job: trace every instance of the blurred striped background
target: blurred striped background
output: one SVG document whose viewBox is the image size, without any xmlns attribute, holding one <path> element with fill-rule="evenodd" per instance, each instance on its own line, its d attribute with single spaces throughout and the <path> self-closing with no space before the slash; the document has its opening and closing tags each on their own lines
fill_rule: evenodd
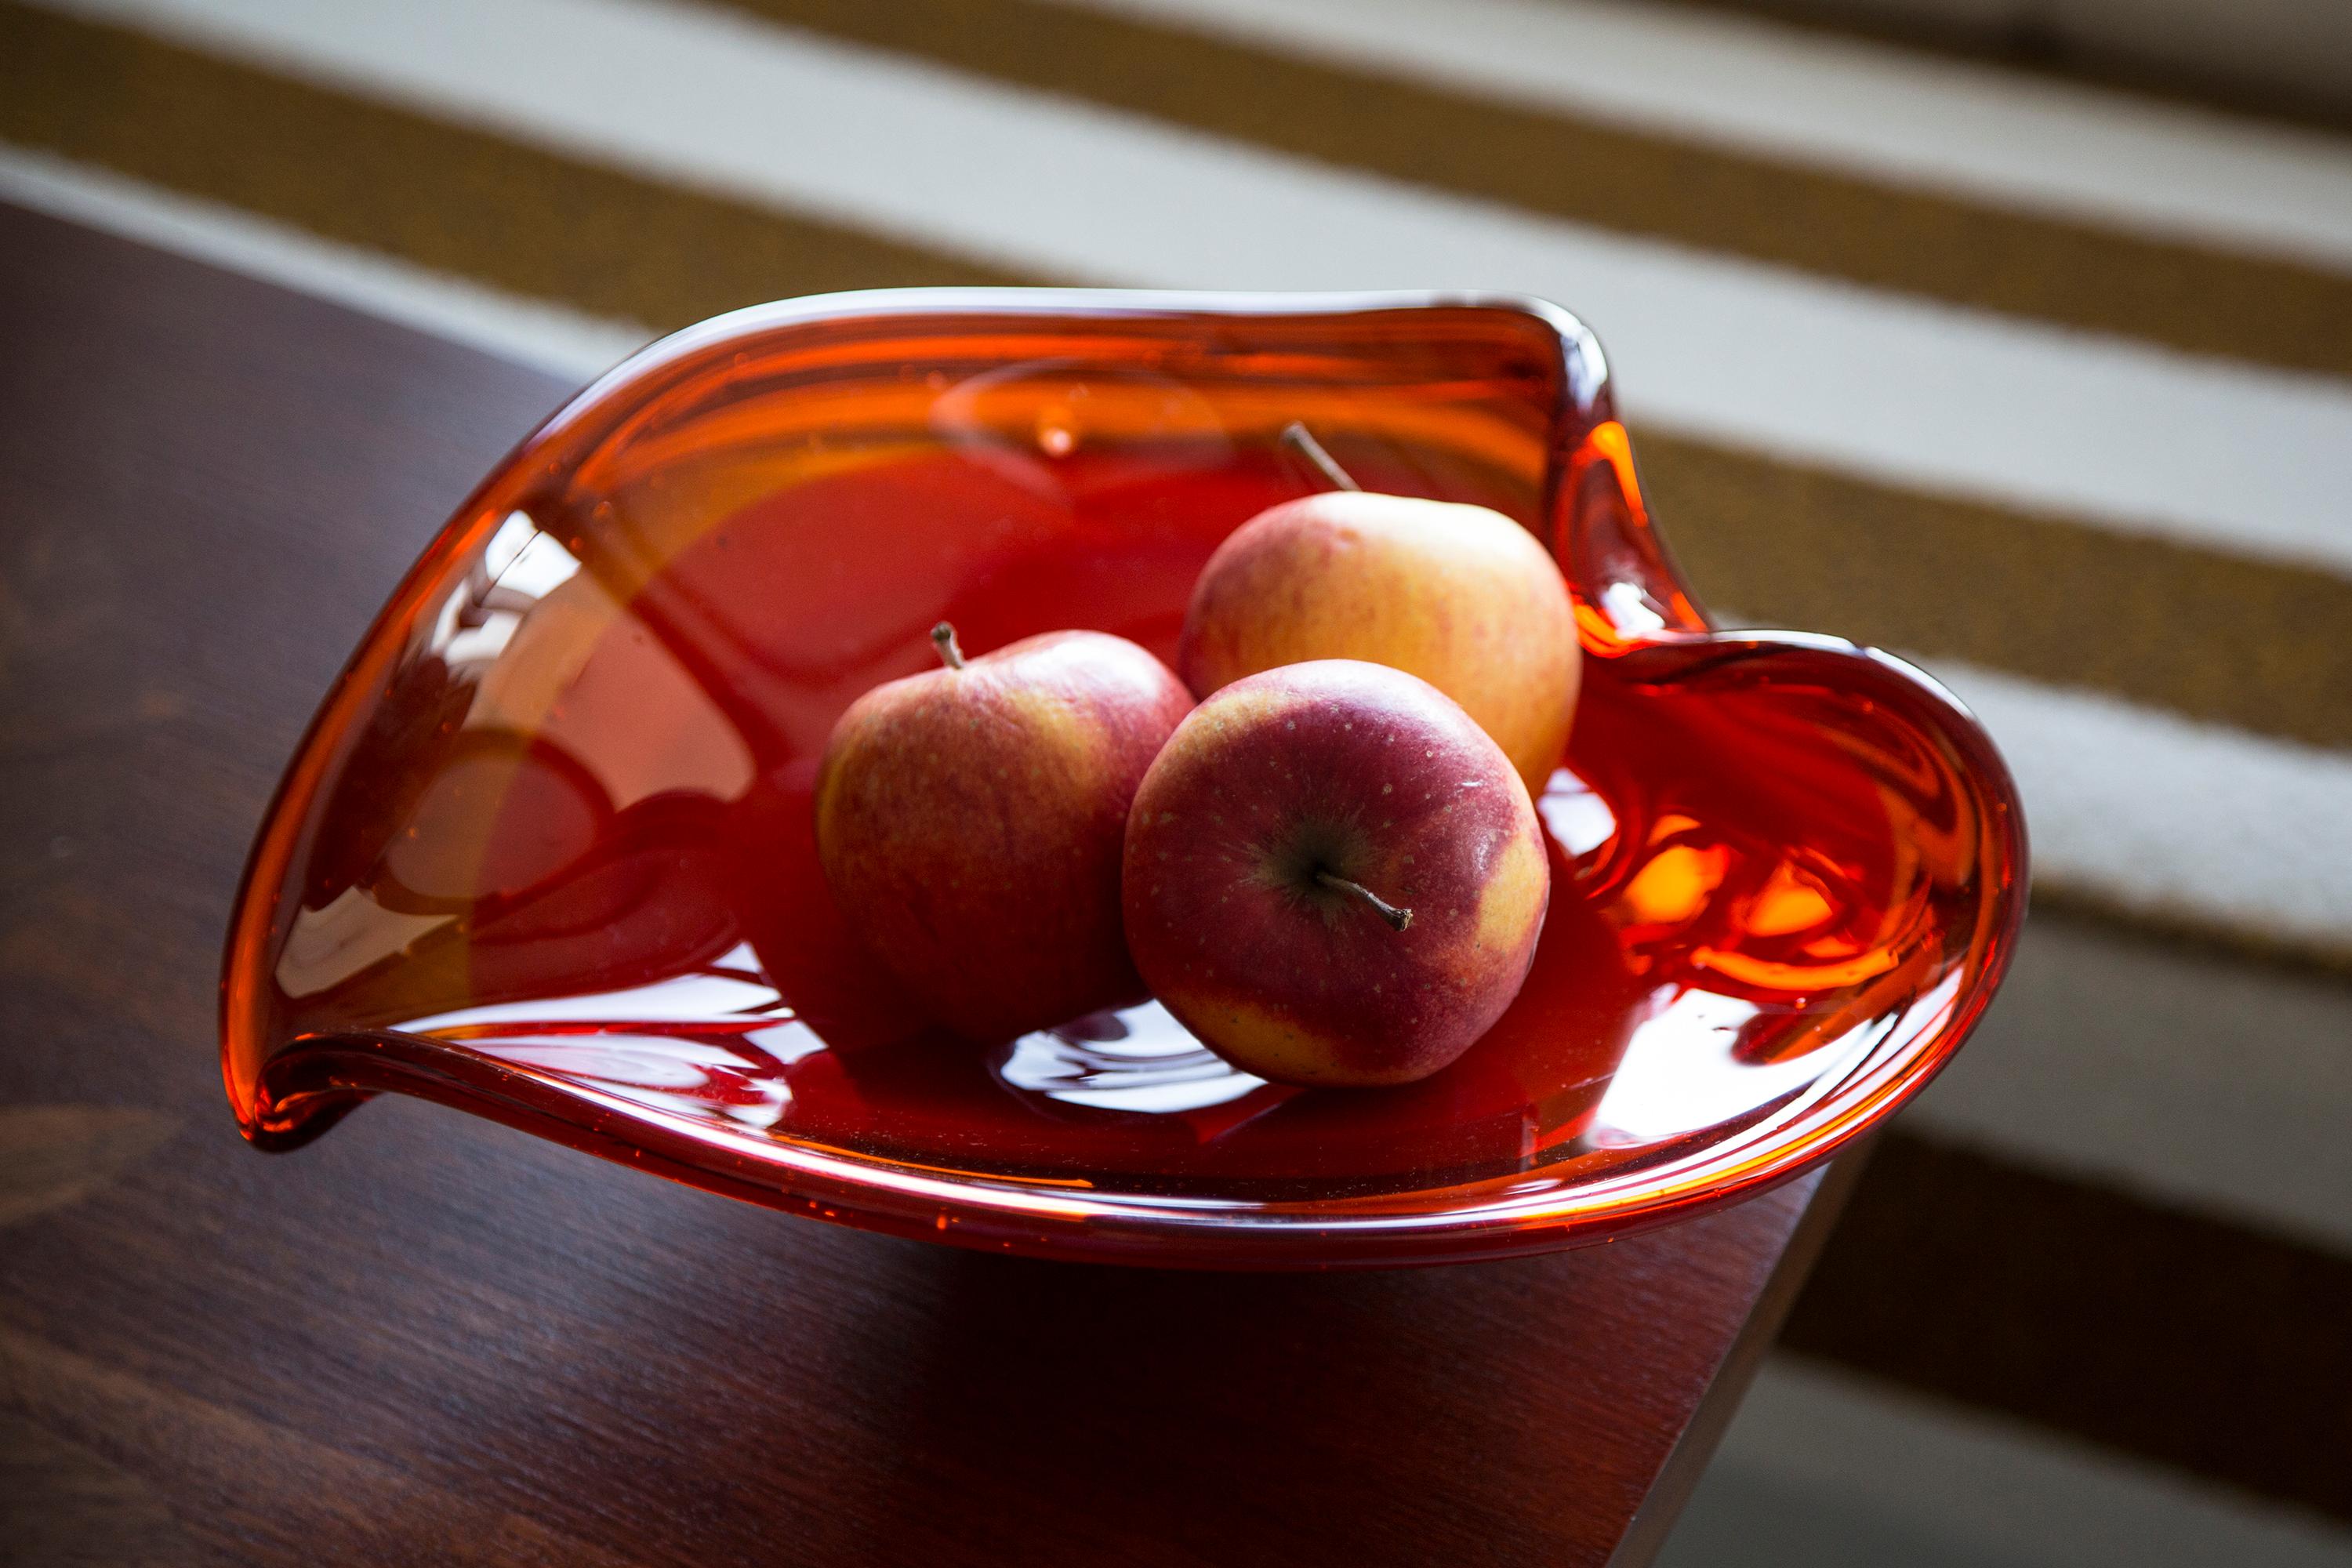
<svg viewBox="0 0 2352 1568">
<path fill-rule="evenodd" d="M 0 0 L 0 195 L 328 295 L 584 379 L 652 334 L 742 303 L 832 289 L 986 280 L 1213 288 L 1479 288 L 1542 294 L 1584 315 L 1610 350 L 1648 487 L 1676 552 L 1721 616 L 1843 633 L 1919 658 L 1978 707 L 2021 779 L 2038 854 L 2032 918 L 2012 981 L 1973 1045 L 1889 1135 L 1667 1557 L 1670 1563 L 1984 1564 L 2352 1563 L 2352 115 L 2332 123 L 2302 64 L 2298 118 L 2248 112 L 2262 91 L 2168 95 L 2060 72 L 1741 11 L 1612 0 Z M 2309 39 L 2352 60 L 2352 26 Z"/>
</svg>

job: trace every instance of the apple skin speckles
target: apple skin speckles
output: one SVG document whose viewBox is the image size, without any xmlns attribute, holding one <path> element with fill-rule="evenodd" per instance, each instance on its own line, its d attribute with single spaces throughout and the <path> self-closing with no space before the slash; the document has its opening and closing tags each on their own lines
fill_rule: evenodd
<svg viewBox="0 0 2352 1568">
<path fill-rule="evenodd" d="M 1127 832 L 1124 911 L 1129 947 L 1142 975 L 1170 1011 L 1234 1063 L 1268 1079 L 1297 1084 L 1391 1085 L 1427 1077 L 1457 1058 L 1503 1014 L 1527 977 L 1549 900 L 1549 861 L 1528 794 L 1508 758 L 1459 706 L 1421 679 L 1362 661 L 1321 659 L 1239 679 L 1205 700 L 1177 730 L 1141 783 Z M 1345 881 L 1412 914 L 1401 931 L 1367 900 L 1325 879 Z M 1212 822 L 1205 803 L 1220 795 L 1220 821 Z M 1272 752 L 1285 757 L 1281 771 L 1262 766 Z"/>
<path fill-rule="evenodd" d="M 1188 606 L 1177 668 L 1196 695 L 1204 699 L 1239 679 L 1289 664 L 1329 658 L 1364 659 L 1421 676 L 1460 704 L 1509 756 L 1530 792 L 1539 793 L 1565 750 L 1579 692 L 1582 658 L 1566 580 L 1540 540 L 1511 519 L 1488 508 L 1360 491 L 1333 491 L 1286 502 L 1260 513 L 1227 538 L 1206 563 Z"/>
<path fill-rule="evenodd" d="M 815 793 L 816 845 L 827 883 L 845 920 L 936 1022 L 988 1043 L 1141 998 L 1143 988 L 1121 940 L 1120 880 L 1126 818 L 1145 771 L 1192 703 L 1168 667 L 1130 641 L 1094 632 L 1057 632 L 885 684 L 861 697 L 837 721 L 820 766 Z"/>
</svg>

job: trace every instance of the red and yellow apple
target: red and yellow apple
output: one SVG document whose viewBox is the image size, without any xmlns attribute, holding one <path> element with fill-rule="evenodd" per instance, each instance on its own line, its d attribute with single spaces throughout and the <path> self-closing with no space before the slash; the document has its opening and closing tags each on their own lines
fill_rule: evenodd
<svg viewBox="0 0 2352 1568">
<path fill-rule="evenodd" d="M 937 1022 L 973 1038 L 991 1042 L 1139 998 L 1143 989 L 1121 940 L 1120 877 L 1124 827 L 1139 781 L 1192 704 L 1186 689 L 1160 660 L 1126 639 L 1092 632 L 1058 632 L 1028 638 L 965 661 L 946 626 L 934 630 L 943 667 L 888 682 L 861 696 L 837 721 L 818 771 L 814 799 L 817 857 L 844 919 Z"/>
<path fill-rule="evenodd" d="M 1549 897 L 1549 857 L 1528 791 L 1510 760 L 1463 709 L 1421 678 L 1360 660 L 1317 660 L 1281 668 L 1226 684 L 1180 723 L 1138 789 L 1126 833 L 1124 908 L 1128 945 L 1143 977 L 1173 1015 L 1231 1061 L 1259 1076 L 1293 1084 L 1376 1085 L 1415 1081 L 1454 1062 L 1502 1015 L 1527 978 Z"/>
<path fill-rule="evenodd" d="M 1274 506 L 1227 537 L 1207 563 L 1193 590 L 1182 633 L 1178 669 L 1196 695 L 1204 699 L 1234 680 L 1286 665 L 1324 658 L 1351 658 L 1381 664 L 1421 677 L 1458 703 L 1504 751 L 1530 791 L 1539 794 L 1564 751 L 1574 712 L 1580 674 L 1580 654 L 1569 590 L 1548 550 L 1526 529 L 1493 509 L 1412 497 L 1337 489 Z"/>
</svg>

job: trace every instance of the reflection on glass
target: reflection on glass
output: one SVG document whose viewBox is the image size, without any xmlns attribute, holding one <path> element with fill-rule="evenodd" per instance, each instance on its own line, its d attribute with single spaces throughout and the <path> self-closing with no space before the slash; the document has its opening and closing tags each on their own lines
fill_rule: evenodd
<svg viewBox="0 0 2352 1568">
<path fill-rule="evenodd" d="M 998 1073 L 1006 1084 L 1068 1104 L 1145 1115 L 1200 1110 L 1234 1100 L 1265 1087 L 1265 1081 L 1232 1067 L 1205 1047 L 1156 1002 L 1113 1013 L 1092 1015 L 1054 1030 L 1025 1035 L 1013 1042 Z"/>
<path fill-rule="evenodd" d="M 1721 1125 L 1749 1119 L 1822 1078 L 1830 1064 L 1811 1054 L 1758 1064 L 1744 1058 L 1742 1036 L 1765 1014 L 1752 1002 L 1706 992 L 1667 987 L 1653 997 L 1653 1015 L 1639 1026 L 1584 1139 L 1588 1148 L 1628 1150 L 1665 1143 Z M 1884 1035 L 1892 1019 L 1862 1028 L 1837 1041 L 1837 1055 L 1848 1059 Z"/>
</svg>

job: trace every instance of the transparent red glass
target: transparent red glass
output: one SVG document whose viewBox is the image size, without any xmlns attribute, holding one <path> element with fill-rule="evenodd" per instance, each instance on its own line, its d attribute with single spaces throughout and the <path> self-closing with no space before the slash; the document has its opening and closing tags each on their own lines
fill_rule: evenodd
<svg viewBox="0 0 2352 1568">
<path fill-rule="evenodd" d="M 575 398 L 487 480 L 410 573 L 324 703 L 262 827 L 235 915 L 223 981 L 224 1069 L 232 1107 L 255 1144 L 292 1147 L 375 1091 L 422 1095 L 647 1170 L 775 1207 L 898 1233 L 1066 1258 L 1206 1267 L 1388 1265 L 1537 1251 L 1603 1238 L 1729 1202 L 1801 1172 L 1888 1116 L 1957 1049 L 2000 981 L 2021 912 L 2025 842 L 2012 784 L 1987 738 L 1947 692 L 1897 659 L 1824 637 L 1715 631 L 1674 572 L 1645 510 L 1597 344 L 1562 310 L 1531 300 L 1438 297 L 1189 297 L 1076 291 L 913 290 L 788 301 L 715 320 L 650 348 Z M 1366 487 L 1495 506 L 1552 543 L 1573 585 L 1590 668 L 1570 755 L 1543 799 L 1556 887 L 1533 977 L 1502 1024 L 1451 1069 L 1397 1089 L 1298 1091 L 1234 1071 L 1150 1004 L 983 1048 L 928 1031 L 838 920 L 814 862 L 808 792 L 832 721 L 861 691 L 928 663 L 927 627 L 952 618 L 973 651 L 1056 626 L 1111 630 L 1171 657 L 1192 579 L 1220 538 L 1266 504 L 1322 487 L 1278 437 L 1300 419 Z"/>
</svg>

